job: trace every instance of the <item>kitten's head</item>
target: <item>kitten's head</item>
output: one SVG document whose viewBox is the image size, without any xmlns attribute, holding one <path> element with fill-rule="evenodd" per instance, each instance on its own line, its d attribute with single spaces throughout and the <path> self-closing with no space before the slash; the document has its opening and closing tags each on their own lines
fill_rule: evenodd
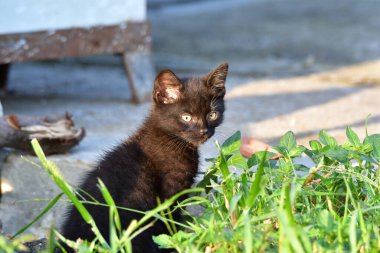
<svg viewBox="0 0 380 253">
<path fill-rule="evenodd" d="M 157 124 L 168 133 L 180 137 L 193 145 L 197 146 L 203 143 L 215 133 L 215 128 L 221 124 L 223 119 L 224 108 L 225 83 L 228 70 L 228 63 L 223 63 L 203 77 L 192 78 L 187 80 L 180 80 L 171 70 L 164 70 L 159 73 L 155 79 L 153 95 L 154 105 L 153 115 L 156 119 Z"/>
</svg>

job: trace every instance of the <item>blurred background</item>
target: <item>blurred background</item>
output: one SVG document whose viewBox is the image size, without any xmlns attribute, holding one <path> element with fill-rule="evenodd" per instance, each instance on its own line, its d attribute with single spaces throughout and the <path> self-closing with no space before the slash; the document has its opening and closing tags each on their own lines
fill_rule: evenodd
<svg viewBox="0 0 380 253">
<path fill-rule="evenodd" d="M 133 6 L 128 9 L 118 9 L 117 16 L 134 14 L 150 23 L 151 49 L 147 51 L 155 72 L 168 67 L 180 76 L 203 75 L 222 62 L 229 62 L 230 70 L 227 81 L 226 116 L 223 126 L 218 130 L 215 139 L 221 141 L 240 129 L 245 137 L 251 137 L 273 144 L 288 130 L 294 131 L 300 144 L 308 145 L 309 140 L 316 137 L 321 129 L 326 129 L 342 143 L 345 139 L 345 127 L 350 124 L 362 138 L 365 134 L 364 120 L 371 113 L 367 131 L 374 133 L 380 131 L 380 60 L 380 1 L 331 0 L 206 0 L 200 1 L 160 0 L 134 1 L 144 7 L 136 14 Z M 76 125 L 86 128 L 86 136 L 81 143 L 67 154 L 50 156 L 67 177 L 74 185 L 83 173 L 91 168 L 100 154 L 131 134 L 141 123 L 150 108 L 150 102 L 131 103 L 132 95 L 120 54 L 108 53 L 94 56 L 66 57 L 50 60 L 12 63 L 9 73 L 7 93 L 0 98 L 5 114 L 44 115 L 72 113 Z M 0 206 L 0 216 L 6 232 L 12 233 L 35 215 L 45 203 L 23 200 L 51 198 L 57 191 L 45 175 L 21 158 L 17 151 L 8 151 L 2 167 L 2 178 L 11 185 L 12 190 L 4 194 Z M 40 234 L 52 224 L 59 225 L 59 218 L 62 210 L 58 208 L 29 231 Z M 203 159 L 216 153 L 215 144 L 211 141 L 202 147 L 202 169 L 208 165 Z M 134 66 L 139 75 L 152 75 L 151 70 L 143 64 Z M 105 11 L 112 2 L 98 0 Z M 0 23 L 6 28 L 8 21 L 3 18 Z M 151 89 L 149 83 L 144 89 Z M 69 11 L 77 8 L 74 4 Z M 102 16 L 101 12 L 94 16 Z"/>
</svg>

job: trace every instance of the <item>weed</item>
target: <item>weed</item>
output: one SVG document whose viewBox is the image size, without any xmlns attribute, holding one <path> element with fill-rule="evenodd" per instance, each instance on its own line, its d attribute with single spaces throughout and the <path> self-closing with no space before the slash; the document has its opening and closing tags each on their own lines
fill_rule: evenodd
<svg viewBox="0 0 380 253">
<path fill-rule="evenodd" d="M 146 213 L 142 219 L 131 222 L 127 228 L 123 230 L 117 211 L 123 208 L 116 206 L 104 184 L 99 180 L 99 187 L 109 208 L 111 238 L 107 241 L 101 236 L 94 221 L 73 189 L 63 178 L 56 167 L 46 159 L 36 140 L 31 142 L 43 166 L 51 177 L 80 212 L 85 221 L 91 225 L 97 237 L 93 242 L 66 240 L 57 233 L 58 237 L 65 243 L 81 252 L 131 252 L 131 240 L 151 225 L 152 218 L 164 221 L 171 233 L 154 237 L 154 241 L 162 248 L 171 248 L 178 252 L 307 252 L 380 252 L 380 170 L 380 134 L 367 135 L 362 142 L 351 128 L 346 128 L 347 142 L 340 144 L 324 130 L 319 133 L 319 140 L 309 141 L 310 148 L 298 145 L 293 132 L 287 132 L 280 140 L 276 149 L 281 156 L 270 152 L 257 152 L 247 160 L 240 153 L 241 136 L 239 131 L 226 140 L 222 145 L 216 144 L 220 155 L 208 160 L 213 163 L 207 170 L 196 188 L 180 193 L 161 203 L 154 209 Z M 190 193 L 189 197 L 177 205 L 186 215 L 187 221 L 176 225 L 183 230 L 176 231 L 168 209 L 181 195 Z M 198 216 L 190 215 L 187 210 L 188 206 L 196 206 L 202 209 L 202 214 Z M 0 245 L 11 249 L 16 247 L 17 241 L 10 242 L 1 237 Z M 300 156 L 313 160 L 314 165 L 310 168 L 300 162 Z M 60 198 L 62 193 L 52 200 L 42 214 L 47 212 Z M 39 218 L 39 217 L 22 229 L 19 234 Z"/>
</svg>

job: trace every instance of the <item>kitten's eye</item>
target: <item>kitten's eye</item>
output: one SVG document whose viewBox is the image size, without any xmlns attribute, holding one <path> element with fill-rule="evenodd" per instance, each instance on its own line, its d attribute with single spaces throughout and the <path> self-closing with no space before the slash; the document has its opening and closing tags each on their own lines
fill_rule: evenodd
<svg viewBox="0 0 380 253">
<path fill-rule="evenodd" d="M 183 120 L 186 122 L 190 122 L 192 120 L 192 116 L 190 114 L 184 113 L 186 114 L 182 114 L 181 119 L 182 117 L 182 121 Z"/>
<path fill-rule="evenodd" d="M 218 113 L 214 111 L 212 112 L 210 112 L 208 117 L 210 117 L 208 118 L 212 121 L 217 119 L 218 115 Z"/>
</svg>

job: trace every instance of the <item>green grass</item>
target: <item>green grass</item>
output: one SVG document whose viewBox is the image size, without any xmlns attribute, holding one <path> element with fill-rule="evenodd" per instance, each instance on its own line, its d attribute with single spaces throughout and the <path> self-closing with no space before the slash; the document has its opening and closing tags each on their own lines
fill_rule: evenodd
<svg viewBox="0 0 380 253">
<path fill-rule="evenodd" d="M 235 133 L 221 145 L 216 144 L 220 155 L 210 160 L 212 164 L 207 170 L 203 178 L 194 189 L 178 194 L 147 213 L 142 220 L 134 221 L 123 231 L 118 214 L 120 207 L 116 207 L 105 186 L 99 180 L 99 186 L 107 204 L 110 208 L 110 220 L 111 238 L 108 244 L 97 230 L 96 224 L 73 189 L 65 181 L 55 166 L 46 159 L 37 141 L 33 141 L 33 146 L 43 166 L 52 178 L 78 209 L 86 222 L 92 226 L 97 238 L 92 242 L 66 242 L 81 252 L 131 252 L 131 240 L 152 224 L 147 222 L 152 218 L 160 219 L 165 222 L 172 234 L 156 236 L 153 240 L 163 248 L 171 248 L 178 252 L 379 252 L 380 246 L 380 172 L 378 168 L 380 161 L 380 134 L 367 135 L 362 141 L 351 128 L 346 128 L 347 142 L 340 144 L 324 130 L 319 133 L 319 140 L 310 140 L 310 148 L 298 145 L 293 132 L 287 132 L 280 140 L 276 149 L 283 157 L 277 160 L 272 159 L 276 154 L 268 152 L 258 152 L 247 160 L 239 153 L 240 141 L 240 132 Z M 182 230 L 176 231 L 168 209 L 180 195 L 191 192 L 190 197 L 178 204 L 177 208 L 183 209 L 188 221 L 178 225 Z M 310 168 L 296 162 L 296 157 L 307 156 L 316 164 Z M 196 206 L 202 210 L 201 216 L 193 216 L 185 210 L 190 206 Z M 61 196 L 57 196 L 43 212 L 47 212 Z"/>
</svg>

